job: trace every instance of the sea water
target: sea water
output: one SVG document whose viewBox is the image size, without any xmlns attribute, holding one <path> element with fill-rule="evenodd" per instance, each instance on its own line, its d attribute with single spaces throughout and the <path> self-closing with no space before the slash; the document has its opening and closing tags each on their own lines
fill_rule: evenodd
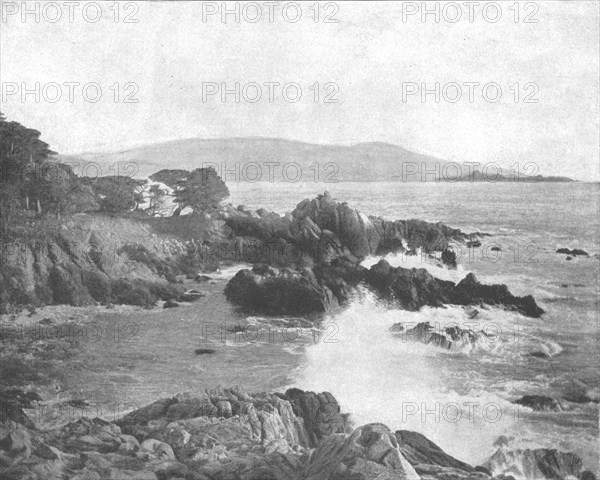
<svg viewBox="0 0 600 480">
<path fill-rule="evenodd" d="M 508 442 L 510 449 L 547 447 L 579 453 L 588 469 L 598 470 L 598 404 L 563 402 L 563 412 L 533 412 L 512 402 L 524 395 L 543 395 L 560 398 L 573 388 L 573 382 L 584 382 L 588 395 L 598 398 L 600 358 L 598 312 L 599 237 L 598 184 L 574 183 L 395 183 L 267 184 L 231 184 L 232 203 L 254 208 L 262 207 L 282 213 L 292 210 L 299 201 L 327 190 L 332 196 L 367 214 L 392 220 L 416 218 L 432 222 L 439 221 L 467 232 L 486 232 L 493 236 L 482 238 L 481 248 L 456 247 L 460 262 L 457 271 L 448 270 L 421 256 L 389 255 L 385 258 L 394 266 L 425 268 L 439 278 L 458 281 L 471 271 L 484 283 L 505 283 L 514 295 L 532 294 L 546 312 L 539 320 L 494 308 L 483 310 L 471 321 L 461 307 L 425 308 L 418 312 L 407 312 L 382 305 L 368 292 L 359 293 L 348 308 L 324 319 L 334 333 L 325 341 L 307 345 L 292 383 L 301 388 L 332 392 L 357 425 L 378 421 L 397 429 L 418 430 L 451 454 L 474 465 L 486 461 L 496 449 L 495 442 Z M 412 343 L 406 336 L 390 334 L 390 326 L 399 322 L 409 327 L 425 320 L 436 328 L 457 324 L 490 334 L 477 348 L 447 351 L 434 346 Z M 569 259 L 555 251 L 561 247 L 585 249 L 591 256 Z M 367 267 L 380 259 L 368 257 L 364 263 Z"/>
</svg>

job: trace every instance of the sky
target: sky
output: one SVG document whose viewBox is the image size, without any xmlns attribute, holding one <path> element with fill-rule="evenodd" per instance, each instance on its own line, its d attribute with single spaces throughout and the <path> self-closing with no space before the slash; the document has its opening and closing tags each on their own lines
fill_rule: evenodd
<svg viewBox="0 0 600 480">
<path fill-rule="evenodd" d="M 64 3 L 29 2 L 32 13 L 22 16 L 22 3 L 1 1 L 0 48 L 1 111 L 10 119 L 42 131 L 42 138 L 61 154 L 115 150 L 178 138 L 275 137 L 318 143 L 347 145 L 364 142 L 386 142 L 455 162 L 496 162 L 507 167 L 533 162 L 541 175 L 565 175 L 584 180 L 599 180 L 599 2 L 555 1 L 501 2 L 480 2 L 480 6 L 466 7 L 463 2 L 426 2 L 432 13 L 422 17 L 423 2 L 321 2 L 317 18 L 313 2 L 301 4 L 299 10 L 287 2 L 277 2 L 271 18 L 267 2 L 228 2 L 228 9 L 239 9 L 239 24 L 233 14 L 222 16 L 221 2 L 80 2 L 71 9 Z M 234 91 L 238 82 L 240 94 L 219 95 L 224 88 Z"/>
</svg>

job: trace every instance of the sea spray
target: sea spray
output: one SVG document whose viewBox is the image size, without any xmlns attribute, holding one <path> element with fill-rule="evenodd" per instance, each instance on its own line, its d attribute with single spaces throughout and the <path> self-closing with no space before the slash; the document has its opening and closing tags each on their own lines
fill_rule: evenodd
<svg viewBox="0 0 600 480">
<path fill-rule="evenodd" d="M 346 310 L 327 318 L 325 322 L 335 323 L 338 327 L 336 335 L 307 348 L 307 361 L 295 383 L 301 388 L 318 391 L 329 390 L 340 402 L 344 411 L 351 412 L 351 419 L 358 425 L 373 422 L 382 422 L 394 429 L 414 430 L 423 433 L 449 453 L 464 461 L 477 464 L 487 460 L 494 452 L 493 443 L 501 435 L 513 432 L 518 421 L 518 412 L 511 403 L 480 388 L 472 388 L 462 394 L 457 393 L 462 378 L 453 369 L 453 362 L 448 353 L 431 346 L 395 338 L 389 330 L 397 322 L 419 323 L 432 320 L 431 312 L 435 311 L 441 318 L 445 309 L 431 309 L 421 312 L 408 312 L 390 308 L 379 303 L 371 292 L 361 291 Z M 455 321 L 457 308 L 447 321 Z M 462 372 L 464 382 L 469 378 L 469 372 Z"/>
</svg>

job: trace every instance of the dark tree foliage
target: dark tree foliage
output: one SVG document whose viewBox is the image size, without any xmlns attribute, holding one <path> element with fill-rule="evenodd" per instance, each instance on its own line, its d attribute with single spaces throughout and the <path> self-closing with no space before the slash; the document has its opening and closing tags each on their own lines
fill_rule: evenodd
<svg viewBox="0 0 600 480">
<path fill-rule="evenodd" d="M 153 181 L 162 183 L 175 190 L 178 188 L 178 182 L 185 180 L 190 176 L 190 172 L 186 170 L 178 169 L 163 169 L 151 175 L 149 178 Z"/>
<path fill-rule="evenodd" d="M 40 213 L 45 204 L 46 200 L 55 198 L 52 193 L 42 192 L 47 185 L 44 179 L 43 167 L 50 157 L 56 153 L 49 148 L 48 144 L 40 140 L 40 132 L 26 127 L 17 122 L 9 121 L 0 112 L 0 213 L 2 217 L 2 228 L 7 227 L 14 215 L 24 210 L 34 210 Z"/>
<path fill-rule="evenodd" d="M 93 188 L 97 196 L 101 211 L 109 213 L 116 213 L 134 210 L 144 199 L 140 189 L 144 185 L 145 181 L 123 176 L 103 176 L 92 181 Z"/>
<path fill-rule="evenodd" d="M 212 167 L 196 169 L 189 173 L 188 177 L 177 182 L 178 188 L 175 193 L 176 200 L 182 208 L 189 206 L 196 212 L 210 211 L 216 208 L 220 202 L 230 195 L 229 191 L 226 185 L 217 173 Z"/>
</svg>

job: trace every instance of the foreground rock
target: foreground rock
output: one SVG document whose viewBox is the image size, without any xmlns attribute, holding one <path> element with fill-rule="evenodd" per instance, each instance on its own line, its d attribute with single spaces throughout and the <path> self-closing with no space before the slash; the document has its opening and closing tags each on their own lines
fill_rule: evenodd
<svg viewBox="0 0 600 480">
<path fill-rule="evenodd" d="M 393 432 L 383 424 L 375 423 L 352 429 L 334 397 L 329 394 L 290 389 L 284 393 L 262 393 L 250 395 L 239 387 L 219 388 L 200 396 L 185 394 L 161 400 L 130 413 L 116 423 L 95 419 L 83 418 L 56 429 L 42 432 L 10 420 L 0 424 L 0 478 L 19 480 L 99 480 L 103 479 L 158 480 L 180 479 L 209 480 L 370 480 L 374 479 L 401 480 L 490 480 L 485 469 L 473 467 L 449 455 L 420 433 L 402 430 Z M 540 478 L 562 479 L 568 476 L 584 479 L 581 461 L 575 454 L 546 450 L 508 452 L 500 449 L 487 464 L 488 472 L 494 475 L 516 473 L 522 464 Z M 514 458 L 523 463 L 514 464 Z"/>
<path fill-rule="evenodd" d="M 355 287 L 365 285 L 372 289 L 382 299 L 407 310 L 416 311 L 425 306 L 440 307 L 445 304 L 466 305 L 479 305 L 483 303 L 502 307 L 532 317 L 538 317 L 544 312 L 536 303 L 532 296 L 518 297 L 511 294 L 505 285 L 487 285 L 479 283 L 473 274 L 468 274 L 459 284 L 434 278 L 426 269 L 405 269 L 401 267 L 392 267 L 384 259 L 369 269 L 343 259 L 337 259 L 328 264 L 319 265 L 313 269 L 306 268 L 302 270 L 278 269 L 262 266 L 240 271 L 227 285 L 225 292 L 227 299 L 237 305 L 267 314 L 299 314 L 324 312 L 337 305 L 347 303 Z"/>
</svg>

